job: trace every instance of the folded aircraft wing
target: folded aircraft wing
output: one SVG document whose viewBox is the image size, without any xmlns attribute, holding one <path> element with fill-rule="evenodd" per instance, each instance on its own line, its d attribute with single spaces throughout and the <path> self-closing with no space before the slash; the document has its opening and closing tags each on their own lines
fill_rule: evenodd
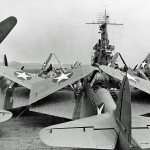
<svg viewBox="0 0 150 150">
<path fill-rule="evenodd" d="M 131 75 L 128 73 L 127 72 L 128 81 L 129 79 L 129 84 L 149 94 L 150 94 L 150 82 L 148 81 L 133 75 Z M 112 68 L 107 66 L 102 65 L 98 67 L 100 68 L 100 69 L 111 76 L 115 78 L 120 80 L 121 81 L 126 74 L 126 73 L 119 70 L 115 69 Z"/>
<path fill-rule="evenodd" d="M 12 80 L 12 81 L 17 83 L 29 89 L 31 89 L 32 84 L 35 84 L 33 83 L 38 82 L 44 80 L 44 79 L 37 76 L 32 75 L 20 70 L 18 70 L 5 66 L 0 66 L 0 76 L 5 76 L 3 77 L 10 79 L 8 80 Z"/>
<path fill-rule="evenodd" d="M 30 95 L 29 104 L 31 104 L 38 101 L 39 100 L 61 89 L 66 86 L 71 84 L 85 77 L 94 71 L 96 68 L 92 66 L 88 65 L 89 66 L 83 66 L 74 70 L 71 71 L 67 71 L 58 75 L 53 78 L 48 78 L 44 80 L 42 80 L 38 82 L 34 83 L 31 89 Z"/>
<path fill-rule="evenodd" d="M 107 113 L 106 114 L 98 115 L 86 118 L 57 125 L 52 126 L 45 128 L 40 131 L 40 137 L 43 143 L 44 143 L 50 146 L 62 147 L 81 148 L 103 149 L 114 149 L 115 146 L 117 141 L 118 137 L 117 133 L 115 129 L 116 125 L 114 118 L 114 117 L 110 116 L 112 115 Z"/>
<path fill-rule="evenodd" d="M 39 100 L 40 99 L 45 97 L 53 93 L 66 86 L 71 84 L 80 79 L 83 78 L 88 75 L 93 71 L 95 70 L 95 67 L 91 66 L 84 66 L 75 70 L 65 72 L 64 74 L 62 71 L 62 73 L 52 78 L 48 78 L 46 79 L 36 76 L 29 74 L 21 70 L 17 70 L 6 66 L 0 66 L 0 76 L 3 76 L 8 79 L 26 88 L 32 90 L 30 91 L 29 104 L 31 104 Z"/>
<path fill-rule="evenodd" d="M 148 67 L 150 63 L 150 53 L 149 53 L 142 63 L 139 65 L 138 69 L 143 69 Z"/>
</svg>

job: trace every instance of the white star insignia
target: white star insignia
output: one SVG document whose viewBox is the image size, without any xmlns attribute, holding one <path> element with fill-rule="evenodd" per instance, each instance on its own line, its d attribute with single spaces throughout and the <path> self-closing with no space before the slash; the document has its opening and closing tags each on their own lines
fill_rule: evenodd
<svg viewBox="0 0 150 150">
<path fill-rule="evenodd" d="M 137 80 L 135 79 L 136 78 L 127 73 L 127 75 L 128 79 L 134 81 L 136 84 Z"/>
<path fill-rule="evenodd" d="M 98 114 L 102 114 L 102 112 L 104 108 L 104 104 L 101 104 L 103 105 L 99 108 L 98 109 Z"/>
<path fill-rule="evenodd" d="M 108 65 L 108 67 L 111 67 L 111 61 Z"/>
<path fill-rule="evenodd" d="M 15 72 L 19 75 L 16 76 L 19 78 L 24 78 L 22 79 L 27 80 L 28 77 L 32 77 L 28 75 L 24 72 Z"/>
<path fill-rule="evenodd" d="M 145 61 L 142 63 L 140 68 L 144 68 L 144 67 L 147 63 Z"/>
<path fill-rule="evenodd" d="M 58 83 L 63 80 L 68 80 L 68 78 L 69 80 L 68 75 L 72 74 L 70 73 L 72 72 L 65 74 L 62 72 L 60 76 L 53 78 L 56 79 L 57 79 L 57 83 Z"/>
<path fill-rule="evenodd" d="M 137 83 L 137 82 L 136 78 L 127 73 L 127 75 L 128 79 L 136 83 Z M 124 75 L 125 75 L 125 73 L 121 73 Z"/>
</svg>

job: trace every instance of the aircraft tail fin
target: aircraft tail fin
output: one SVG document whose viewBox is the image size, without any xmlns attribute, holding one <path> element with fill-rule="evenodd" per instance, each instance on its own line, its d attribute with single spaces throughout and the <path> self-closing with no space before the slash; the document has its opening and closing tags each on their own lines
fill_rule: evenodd
<svg viewBox="0 0 150 150">
<path fill-rule="evenodd" d="M 128 75 L 124 76 L 121 87 L 120 96 L 117 103 L 117 107 L 115 112 L 116 118 L 117 121 L 119 125 L 122 130 L 121 129 L 121 133 L 127 142 L 131 143 L 131 95 L 130 91 L 129 82 L 127 76 Z"/>
<path fill-rule="evenodd" d="M 3 64 L 4 66 L 8 66 L 7 56 L 5 54 L 4 56 L 4 60 Z"/>
<path fill-rule="evenodd" d="M 10 17 L 4 20 L 5 21 L 0 22 L 0 44 L 2 42 L 14 27 L 16 25 L 17 21 L 18 20 L 14 17 Z"/>
</svg>

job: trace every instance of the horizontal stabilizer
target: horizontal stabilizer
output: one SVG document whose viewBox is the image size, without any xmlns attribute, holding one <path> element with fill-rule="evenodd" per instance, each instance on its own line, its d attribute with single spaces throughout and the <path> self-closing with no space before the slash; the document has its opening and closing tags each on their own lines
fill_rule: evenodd
<svg viewBox="0 0 150 150">
<path fill-rule="evenodd" d="M 0 110 L 0 122 L 3 122 L 8 120 L 12 117 L 12 113 L 8 111 L 2 110 Z"/>
<path fill-rule="evenodd" d="M 111 114 L 106 114 L 94 116 L 65 123 L 45 128 L 40 131 L 40 137 L 43 142 L 44 143 L 50 146 L 63 147 L 82 148 L 102 149 L 114 149 L 115 146 L 117 141 L 118 136 L 117 133 L 114 128 L 116 127 L 115 121 L 112 116 Z"/>
<path fill-rule="evenodd" d="M 150 82 L 148 81 L 133 75 L 131 75 L 127 73 L 128 81 L 129 79 L 129 84 L 132 85 L 132 86 L 137 88 L 149 94 L 150 94 Z M 115 69 L 112 68 L 107 66 L 102 65 L 98 67 L 100 68 L 100 69 L 111 76 L 121 81 L 126 74 L 126 73 L 119 70 Z"/>
</svg>

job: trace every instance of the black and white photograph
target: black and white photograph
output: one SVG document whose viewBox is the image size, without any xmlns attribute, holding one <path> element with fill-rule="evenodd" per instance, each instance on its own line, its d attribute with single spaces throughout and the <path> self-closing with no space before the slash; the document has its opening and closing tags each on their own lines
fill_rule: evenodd
<svg viewBox="0 0 150 150">
<path fill-rule="evenodd" d="M 150 150 L 150 46 L 150 0 L 42 0 L 0 0 L 0 150 L 75 150 L 79 149 L 120 150 Z"/>
</svg>

